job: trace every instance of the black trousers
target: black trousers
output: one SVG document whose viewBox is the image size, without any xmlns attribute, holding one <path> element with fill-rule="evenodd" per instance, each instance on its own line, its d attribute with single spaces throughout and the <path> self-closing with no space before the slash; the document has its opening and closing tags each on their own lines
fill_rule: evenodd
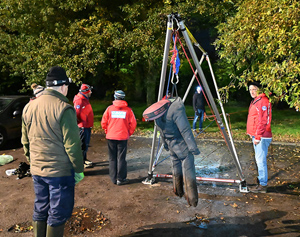
<svg viewBox="0 0 300 237">
<path fill-rule="evenodd" d="M 121 181 L 127 178 L 127 164 L 126 160 L 127 148 L 127 140 L 107 140 L 108 144 L 109 162 L 109 173 L 111 181 L 115 184 L 116 184 L 117 180 Z"/>
</svg>

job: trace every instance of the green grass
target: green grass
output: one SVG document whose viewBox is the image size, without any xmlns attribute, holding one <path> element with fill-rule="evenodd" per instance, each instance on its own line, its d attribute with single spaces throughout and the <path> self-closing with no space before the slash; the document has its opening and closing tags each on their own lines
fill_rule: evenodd
<svg viewBox="0 0 300 237">
<path fill-rule="evenodd" d="M 272 120 L 272 125 L 273 141 L 292 142 L 300 142 L 300 112 L 297 112 L 293 109 L 278 110 L 273 107 Z M 248 111 L 248 106 L 239 106 L 235 103 L 230 103 L 223 105 L 233 136 L 234 140 L 249 140 L 249 137 L 246 133 L 246 126 Z M 142 115 L 147 106 L 146 104 L 137 102 L 133 103 L 129 102 L 129 106 L 132 108 L 137 120 L 137 129 L 139 134 L 152 134 L 154 123 L 152 122 L 142 122 Z M 92 107 L 95 115 L 94 132 L 97 132 L 101 131 L 101 127 L 100 123 L 103 114 L 106 109 L 113 102 L 107 101 L 91 100 Z M 215 121 L 210 117 L 204 121 L 203 128 L 206 128 L 204 137 L 215 137 L 222 138 L 221 133 Z M 186 112 L 189 119 L 191 127 L 194 114 L 193 109 L 191 105 L 186 105 Z M 209 107 L 206 107 L 207 116 L 212 116 Z M 221 113 L 221 109 L 219 108 L 219 113 Z M 224 123 L 223 116 L 222 118 Z"/>
</svg>

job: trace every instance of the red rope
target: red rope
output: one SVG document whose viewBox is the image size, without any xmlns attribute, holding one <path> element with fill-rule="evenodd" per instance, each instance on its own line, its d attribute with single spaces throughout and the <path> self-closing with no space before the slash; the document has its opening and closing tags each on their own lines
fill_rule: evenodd
<svg viewBox="0 0 300 237">
<path fill-rule="evenodd" d="M 199 85 L 203 88 L 199 80 L 198 79 L 197 75 L 194 70 L 189 58 L 183 46 L 179 37 L 178 36 L 178 41 L 179 41 L 185 55 L 188 61 L 190 66 L 197 81 Z M 202 89 L 202 91 L 204 96 L 209 107 L 212 114 L 214 115 L 213 111 L 208 100 L 206 95 Z"/>
<path fill-rule="evenodd" d="M 174 41 L 173 50 L 169 51 L 173 53 L 173 55 L 172 55 L 170 63 L 173 65 L 173 73 L 176 74 L 176 63 L 177 53 L 178 53 L 176 49 L 176 45 L 178 36 L 178 32 L 176 30 L 175 35 L 175 39 Z"/>
</svg>

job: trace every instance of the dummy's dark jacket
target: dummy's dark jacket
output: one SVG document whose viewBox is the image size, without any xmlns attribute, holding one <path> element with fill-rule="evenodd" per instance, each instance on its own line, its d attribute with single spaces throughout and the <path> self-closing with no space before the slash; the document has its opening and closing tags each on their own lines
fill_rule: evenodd
<svg viewBox="0 0 300 237">
<path fill-rule="evenodd" d="M 161 136 L 164 141 L 169 147 L 171 150 L 175 143 L 181 144 L 181 148 L 187 147 L 189 152 L 195 153 L 199 153 L 196 142 L 192 133 L 190 125 L 187 118 L 184 105 L 181 98 L 177 98 L 174 102 L 173 101 L 167 111 L 164 115 L 157 119 L 155 121 L 158 127 L 158 129 L 161 133 Z"/>
</svg>

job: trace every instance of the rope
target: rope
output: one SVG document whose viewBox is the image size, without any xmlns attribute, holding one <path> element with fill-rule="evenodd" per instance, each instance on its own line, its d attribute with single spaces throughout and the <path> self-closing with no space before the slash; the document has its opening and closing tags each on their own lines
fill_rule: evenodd
<svg viewBox="0 0 300 237">
<path fill-rule="evenodd" d="M 166 157 L 159 162 L 154 164 L 153 167 L 154 168 L 161 163 L 170 157 L 170 155 Z"/>
<path fill-rule="evenodd" d="M 179 41 L 181 46 L 188 61 L 190 66 L 197 81 L 199 85 L 203 88 L 197 76 L 193 67 L 187 54 L 183 46 L 181 40 L 180 42 L 180 38 L 178 38 L 178 42 Z M 212 114 L 214 114 L 209 102 L 205 93 L 204 94 L 204 90 L 202 90 L 204 96 L 209 107 Z"/>
<path fill-rule="evenodd" d="M 173 50 L 169 51 L 173 53 L 170 63 L 173 65 L 173 71 L 172 78 L 171 80 L 172 84 L 178 84 L 179 80 L 179 76 L 178 76 L 180 64 L 180 60 L 178 50 L 176 46 L 177 41 L 178 37 L 178 31 L 175 31 L 174 35 L 173 33 L 173 41 L 174 43 Z M 174 82 L 174 74 L 176 77 L 176 82 Z"/>
<path fill-rule="evenodd" d="M 173 50 L 169 51 L 173 53 L 170 63 L 172 64 L 172 68 L 171 66 L 170 69 L 168 83 L 166 91 L 166 96 L 164 97 L 168 98 L 169 92 L 170 82 L 173 84 L 171 96 L 173 97 L 174 92 L 175 90 L 176 96 L 177 99 L 178 95 L 176 83 L 177 85 L 179 81 L 179 76 L 178 76 L 180 64 L 180 60 L 178 50 L 176 46 L 178 37 L 178 30 L 174 30 L 173 33 L 173 37 L 172 37 L 174 42 L 173 46 Z M 176 77 L 176 82 L 174 82 L 174 74 Z M 172 74 L 172 79 L 171 76 L 171 72 Z"/>
<path fill-rule="evenodd" d="M 182 48 L 187 59 L 192 70 L 199 85 L 201 86 L 200 82 L 193 68 L 189 58 L 187 55 L 187 54 L 179 38 L 178 37 L 178 41 L 179 41 Z M 205 98 L 212 114 L 214 115 L 214 113 L 206 96 L 204 92 L 205 91 L 202 91 Z M 218 126 L 220 131 L 221 131 L 221 128 L 219 124 L 216 120 L 216 117 L 215 120 Z M 226 140 L 223 133 L 221 132 L 222 135 L 225 141 L 226 141 Z M 227 146 L 229 145 L 228 143 Z"/>
<path fill-rule="evenodd" d="M 170 63 L 173 64 L 173 73 L 176 75 L 178 75 L 180 65 L 180 61 L 177 47 L 176 46 L 178 36 L 178 32 L 175 32 L 175 35 L 173 35 L 173 39 L 174 43 L 173 50 L 169 51 L 173 53 Z"/>
</svg>

